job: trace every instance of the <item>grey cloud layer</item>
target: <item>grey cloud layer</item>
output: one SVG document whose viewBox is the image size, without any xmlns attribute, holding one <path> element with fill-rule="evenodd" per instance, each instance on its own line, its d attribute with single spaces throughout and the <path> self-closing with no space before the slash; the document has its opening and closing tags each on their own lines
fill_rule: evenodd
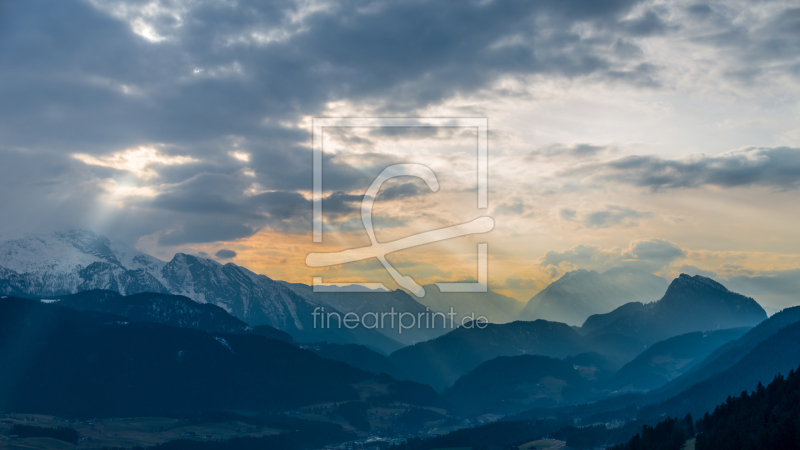
<svg viewBox="0 0 800 450">
<path fill-rule="evenodd" d="M 628 266 L 651 272 L 658 272 L 673 262 L 685 256 L 687 252 L 676 244 L 659 238 L 651 238 L 632 241 L 628 247 L 623 249 L 619 248 L 606 250 L 597 245 L 579 245 L 564 251 L 549 251 L 541 258 L 540 263 L 544 267 L 560 265 L 566 263 L 582 268 L 601 270 L 618 266 Z"/>
<path fill-rule="evenodd" d="M 54 209 L 60 204 L 78 212 L 51 227 L 88 226 L 130 240 L 153 230 L 173 230 L 161 236 L 163 245 L 246 237 L 263 226 L 292 226 L 308 229 L 307 202 L 295 192 L 310 189 L 311 174 L 308 131 L 288 127 L 302 116 L 319 114 L 328 102 L 336 100 L 382 104 L 385 111 L 408 112 L 459 93 L 481 89 L 501 76 L 537 73 L 568 77 L 628 78 L 634 84 L 648 84 L 651 75 L 613 50 L 620 37 L 645 34 L 658 28 L 647 13 L 640 22 L 624 20 L 635 0 L 512 2 L 384 2 L 350 1 L 326 4 L 311 13 L 295 2 L 165 2 L 147 11 L 140 2 L 97 2 L 3 2 L 0 9 L 0 149 L 5 167 L 19 166 L 31 155 L 39 155 L 45 173 L 76 169 L 68 155 L 76 152 L 100 155 L 153 142 L 167 155 L 191 155 L 202 163 L 160 170 L 159 182 L 172 184 L 151 201 L 142 200 L 100 224 L 80 220 L 95 208 L 97 194 L 56 200 L 25 183 L 3 185 L 4 191 L 17 193 L 3 200 L 3 210 Z M 364 174 L 344 164 L 327 164 L 325 176 L 326 190 L 347 192 L 364 184 Z M 233 149 L 247 152 L 261 188 L 279 192 L 245 198 L 239 163 L 226 156 Z M 347 209 L 349 200 L 344 193 L 331 195 L 327 212 Z M 115 170 L 91 167 L 80 176 L 125 178 Z M 386 199 L 418 194 L 412 184 L 385 191 Z M 572 30 L 577 23 L 603 34 L 587 38 Z M 39 179 L 75 191 L 78 181 Z M 132 31 L 145 25 L 144 36 L 165 38 L 154 44 Z"/>
<path fill-rule="evenodd" d="M 587 213 L 579 220 L 583 225 L 590 228 L 606 228 L 618 225 L 627 226 L 638 226 L 637 219 L 649 218 L 655 215 L 647 211 L 639 211 L 629 207 L 614 205 L 607 205 L 605 209 Z M 578 214 L 575 210 L 564 208 L 559 213 L 562 219 L 571 221 L 577 219 Z"/>
<path fill-rule="evenodd" d="M 281 121 L 316 112 L 329 100 L 375 98 L 406 110 L 435 102 L 459 92 L 480 88 L 500 75 L 519 73 L 547 73 L 570 76 L 625 73 L 628 64 L 605 55 L 615 39 L 585 39 L 569 29 L 578 22 L 597 29 L 613 28 L 624 35 L 628 26 L 621 19 L 636 2 L 631 0 L 594 1 L 492 2 L 343 2 L 306 16 L 299 31 L 290 25 L 300 6 L 292 2 L 239 2 L 233 5 L 210 2 L 173 2 L 182 22 L 179 27 L 153 19 L 147 21 L 168 40 L 153 45 L 132 32 L 129 24 L 105 15 L 84 2 L 5 2 L 3 8 L 3 37 L 0 50 L 4 78 L 2 135 L 7 143 L 49 145 L 64 139 L 103 151 L 102 145 L 147 141 L 164 142 L 196 142 L 233 134 L 274 138 L 277 133 L 290 141 L 299 137 L 279 127 L 264 126 L 264 120 Z M 286 34 L 270 43 L 258 38 L 273 31 Z"/>
<path fill-rule="evenodd" d="M 733 152 L 712 156 L 701 155 L 680 159 L 667 159 L 652 155 L 643 156 L 633 155 L 602 163 L 593 163 L 571 171 L 570 174 L 587 176 L 596 181 L 616 181 L 649 188 L 655 191 L 668 189 L 687 188 L 695 188 L 707 185 L 726 187 L 739 187 L 762 186 L 778 189 L 795 189 L 800 187 L 800 149 L 785 147 L 759 148 Z"/>
<path fill-rule="evenodd" d="M 591 79 L 637 86 L 659 86 L 659 67 L 648 61 L 635 39 L 668 34 L 684 26 L 668 22 L 669 13 L 634 0 L 408 2 L 352 1 L 319 4 L 310 12 L 308 2 L 259 2 L 170 1 L 160 3 L 160 9 L 145 9 L 142 2 L 34 1 L 0 2 L 0 159 L 8 172 L 35 165 L 35 177 L 9 176 L 0 181 L 4 194 L 0 208 L 20 214 L 16 227 L 88 227 L 128 241 L 161 230 L 163 245 L 245 238 L 264 226 L 295 230 L 310 230 L 310 205 L 299 192 L 309 190 L 311 182 L 310 133 L 293 127 L 301 117 L 319 115 L 330 101 L 368 102 L 378 113 L 413 116 L 413 110 L 486 88 L 502 77 L 534 74 L 563 79 Z M 133 201 L 114 216 L 97 219 L 100 178 L 124 179 L 129 175 L 108 168 L 84 167 L 69 158 L 75 152 L 99 155 L 150 143 L 167 155 L 191 155 L 200 163 L 161 169 L 158 182 L 164 184 L 154 199 Z M 791 10 L 759 31 L 740 27 L 720 6 L 692 7 L 690 22 L 714 31 L 701 44 L 726 49 L 733 59 L 756 55 L 797 71 L 796 56 L 781 50 L 797 43 L 798 10 Z M 605 167 L 613 175 L 632 172 L 629 183 L 658 188 L 725 182 L 730 167 L 678 165 L 645 157 Z M 344 215 L 352 211 L 353 191 L 364 188 L 368 175 L 350 166 L 326 160 L 325 185 L 330 193 L 325 212 Z M 777 165 L 754 178 L 753 184 L 784 183 L 796 188 L 796 175 Z M 386 200 L 421 194 L 414 185 L 399 185 L 382 193 Z M 607 226 L 625 212 L 592 218 L 596 226 Z M 251 154 L 247 165 L 227 156 L 233 149 Z M 578 145 L 574 155 L 595 155 L 599 148 Z M 164 40 L 153 44 L 132 30 L 143 26 L 152 28 L 139 33 Z M 270 192 L 245 196 L 251 182 Z M 242 177 L 244 166 L 256 172 L 252 180 Z M 39 217 L 42 210 L 67 212 Z"/>
<path fill-rule="evenodd" d="M 743 5 L 752 6 L 754 2 L 710 2 L 706 4 L 696 4 L 688 7 L 689 20 L 698 30 L 691 39 L 694 43 L 720 49 L 720 66 L 724 67 L 723 75 L 732 80 L 747 84 L 752 84 L 764 80 L 766 76 L 787 75 L 796 78 L 800 73 L 800 54 L 794 51 L 800 44 L 800 8 L 791 2 L 764 2 L 765 9 L 759 14 L 745 14 L 737 7 Z M 756 17 L 762 18 L 753 23 Z"/>
<path fill-rule="evenodd" d="M 227 249 L 221 249 L 215 253 L 215 256 L 222 259 L 229 259 L 234 258 L 238 255 L 235 251 Z"/>
</svg>

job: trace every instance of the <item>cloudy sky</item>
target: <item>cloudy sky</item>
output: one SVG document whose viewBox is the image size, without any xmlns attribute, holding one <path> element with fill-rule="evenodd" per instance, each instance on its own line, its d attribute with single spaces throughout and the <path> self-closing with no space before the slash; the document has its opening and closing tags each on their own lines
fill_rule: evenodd
<svg viewBox="0 0 800 450">
<path fill-rule="evenodd" d="M 390 256 L 397 269 L 423 283 L 475 278 L 475 243 L 489 242 L 491 288 L 524 301 L 567 270 L 632 266 L 670 278 L 682 272 L 711 276 L 773 308 L 800 303 L 800 254 L 798 192 L 800 181 L 800 7 L 791 1 L 424 1 L 386 2 L 356 1 L 63 1 L 9 0 L 0 3 L 0 236 L 88 228 L 167 260 L 180 251 L 233 262 L 278 279 L 309 283 L 315 274 L 329 281 L 378 281 L 394 286 L 375 260 L 318 270 L 305 266 L 306 254 L 370 244 L 360 222 L 360 199 L 374 177 L 389 163 L 425 163 L 437 173 L 442 189 L 433 194 L 420 179 L 398 179 L 387 184 L 374 205 L 378 240 L 394 239 L 491 214 L 496 224 L 492 233 L 406 250 Z M 311 120 L 315 117 L 487 117 L 489 124 L 489 210 L 475 208 L 475 133 L 464 129 L 340 129 L 326 134 L 324 165 L 325 241 L 318 245 L 311 242 Z"/>
</svg>

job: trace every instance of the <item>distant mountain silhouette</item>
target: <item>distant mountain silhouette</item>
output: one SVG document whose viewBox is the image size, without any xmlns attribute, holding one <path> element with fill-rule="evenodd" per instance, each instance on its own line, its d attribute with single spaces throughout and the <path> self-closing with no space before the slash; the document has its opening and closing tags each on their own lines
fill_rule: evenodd
<svg viewBox="0 0 800 450">
<path fill-rule="evenodd" d="M 23 238 L 0 240 L 0 293 L 6 295 L 52 298 L 96 289 L 109 290 L 128 295 L 147 292 L 165 294 L 182 295 L 197 302 L 219 306 L 232 315 L 252 326 L 267 325 L 289 333 L 296 341 L 305 342 L 361 343 L 388 353 L 402 347 L 400 343 L 375 330 L 359 327 L 352 330 L 343 327 L 325 328 L 315 327 L 312 313 L 316 307 L 328 306 L 328 311 L 343 314 L 350 311 L 338 311 L 325 303 L 304 298 L 282 283 L 232 263 L 222 264 L 212 259 L 178 252 L 168 263 L 138 251 L 122 243 L 113 242 L 88 230 L 75 230 L 69 232 L 38 235 L 28 235 Z"/>
<path fill-rule="evenodd" d="M 607 398 L 593 403 L 545 410 L 537 408 L 519 415 L 519 417 L 536 417 L 547 415 L 587 420 L 591 423 L 616 419 L 626 420 L 638 414 L 642 419 L 651 420 L 664 414 L 682 416 L 689 412 L 696 416 L 732 395 L 740 394 L 746 383 L 768 383 L 779 373 L 787 373 L 795 363 L 800 365 L 800 307 L 786 308 L 750 330 L 739 338 L 720 346 L 702 361 L 696 364 L 686 372 L 661 387 L 642 394 L 626 394 Z"/>
<path fill-rule="evenodd" d="M 654 400 L 662 400 L 678 394 L 696 384 L 709 379 L 714 375 L 724 371 L 736 364 L 763 342 L 783 329 L 800 321 L 800 305 L 782 310 L 750 330 L 737 340 L 731 341 L 721 346 L 715 350 L 701 362 L 694 366 L 684 374 L 667 384 L 651 393 Z"/>
<path fill-rule="evenodd" d="M 406 292 L 400 289 L 386 292 L 377 291 L 349 292 L 313 292 L 313 287 L 300 283 L 289 283 L 281 281 L 279 283 L 287 287 L 308 302 L 325 306 L 329 309 L 336 311 L 353 312 L 361 316 L 365 313 L 380 313 L 394 311 L 399 312 L 408 312 L 419 318 L 418 314 L 426 312 L 426 307 Z M 389 327 L 391 322 L 387 322 L 386 326 L 375 330 L 394 340 L 406 345 L 431 339 L 452 330 L 452 328 L 441 328 L 441 320 L 434 321 L 435 327 L 425 327 L 404 329 L 402 334 L 398 332 L 399 328 L 396 324 L 394 328 Z"/>
<path fill-rule="evenodd" d="M 562 323 L 539 320 L 532 322 L 514 322 L 507 324 L 489 324 L 483 329 L 462 327 L 438 338 L 401 349 L 390 355 L 390 360 L 405 371 L 412 380 L 431 385 L 437 390 L 441 390 L 449 386 L 457 379 L 482 363 L 499 356 L 509 356 L 527 354 L 534 354 L 553 357 L 564 357 L 582 352 L 581 337 L 570 327 Z"/>
<path fill-rule="evenodd" d="M 585 401 L 591 390 L 589 382 L 576 367 L 562 360 L 536 355 L 519 355 L 521 356 L 499 357 L 483 363 L 456 381 L 451 388 L 444 391 L 443 396 L 458 408 L 464 414 L 492 413 L 501 414 L 513 413 L 536 406 L 549 407 L 564 403 L 569 404 Z"/>
<path fill-rule="evenodd" d="M 611 322 L 586 334 L 589 339 L 605 335 L 618 335 L 635 339 L 648 346 L 663 339 L 694 331 L 704 331 L 743 327 L 752 327 L 767 319 L 766 313 L 755 300 L 730 291 L 717 282 L 705 277 L 682 274 L 673 280 L 663 297 L 659 301 L 644 305 L 625 305 L 601 317 L 589 317 L 586 322 L 593 328 L 604 322 Z"/>
<path fill-rule="evenodd" d="M 640 436 L 636 435 L 626 444 L 613 447 L 612 450 L 660 449 L 679 448 L 685 439 L 696 437 L 692 447 L 703 450 L 776 449 L 784 449 L 791 450 L 800 448 L 800 435 L 797 424 L 800 423 L 800 409 L 797 405 L 800 394 L 800 367 L 777 377 L 766 386 L 762 382 L 745 390 L 738 396 L 730 396 L 716 406 L 711 414 L 706 414 L 698 420 L 694 428 L 688 416 L 683 422 L 684 433 L 680 429 L 674 430 L 673 419 L 662 421 L 652 427 L 645 426 Z"/>
<path fill-rule="evenodd" d="M 542 319 L 561 322 L 573 325 L 581 325 L 590 315 L 608 312 L 629 302 L 646 302 L 656 300 L 663 295 L 667 287 L 667 282 L 662 278 L 636 269 L 619 267 L 611 269 L 601 274 L 595 271 L 588 271 L 583 269 L 572 271 L 567 273 L 530 299 L 520 314 L 520 319 L 525 320 Z"/>
<path fill-rule="evenodd" d="M 507 324 L 489 324 L 486 329 L 461 328 L 433 340 L 404 348 L 390 355 L 390 359 L 399 367 L 403 368 L 411 379 L 428 384 L 439 390 L 444 389 L 457 379 L 484 362 L 500 356 L 531 354 L 560 358 L 590 352 L 601 353 L 611 367 L 618 368 L 627 363 L 658 341 L 689 332 L 753 326 L 766 319 L 766 314 L 754 300 L 731 292 L 718 283 L 706 278 L 682 275 L 673 281 L 661 300 L 647 305 L 624 305 L 618 309 L 626 314 L 613 311 L 609 314 L 613 320 L 602 318 L 589 318 L 587 322 L 604 325 L 583 336 L 577 330 L 562 323 L 539 320 L 532 322 L 514 322 Z"/>
<path fill-rule="evenodd" d="M 464 414 L 475 415 L 488 413 L 509 414 L 532 408 L 549 408 L 595 400 L 617 394 L 621 391 L 644 391 L 661 386 L 685 372 L 721 345 L 740 337 L 749 329 L 738 329 L 688 333 L 659 342 L 650 347 L 614 374 L 614 364 L 598 353 L 583 353 L 562 359 L 557 359 L 536 355 L 502 356 L 483 363 L 457 380 L 442 394 Z"/>
<path fill-rule="evenodd" d="M 79 311 L 26 299 L 0 298 L 0 385 L 0 410 L 32 411 L 67 416 L 115 417 L 197 412 L 214 409 L 237 409 L 261 411 L 277 410 L 324 402 L 364 399 L 353 385 L 375 385 L 375 391 L 384 396 L 393 395 L 391 402 L 423 398 L 444 403 L 429 387 L 405 381 L 400 383 L 385 375 L 377 376 L 280 341 L 253 334 L 211 333 L 153 323 L 133 322 L 123 317 L 92 311 Z"/>
<path fill-rule="evenodd" d="M 442 293 L 436 284 L 424 285 L 426 293 L 424 297 L 417 299 L 420 303 L 434 311 L 449 313 L 451 306 L 457 315 L 456 320 L 459 325 L 463 317 L 474 313 L 475 318 L 481 316 L 485 317 L 492 323 L 506 323 L 518 320 L 518 315 L 524 307 L 524 304 L 514 299 L 495 292 L 490 289 L 483 293 Z"/>
<path fill-rule="evenodd" d="M 646 391 L 660 387 L 684 373 L 707 357 L 710 353 L 726 343 L 738 339 L 750 329 L 748 327 L 731 329 L 701 332 L 694 332 L 672 337 L 651 346 L 616 372 L 612 378 L 602 385 L 605 389 L 617 392 L 638 391 Z"/>
<path fill-rule="evenodd" d="M 230 333 L 253 333 L 290 343 L 295 342 L 289 334 L 267 325 L 252 327 L 229 314 L 223 309 L 215 305 L 198 303 L 184 296 L 152 293 L 143 293 L 124 296 L 114 291 L 102 290 L 91 290 L 65 296 L 57 297 L 57 305 L 81 311 L 97 311 L 118 315 L 136 322 L 150 322 L 185 328 L 191 328 L 207 332 Z"/>
<path fill-rule="evenodd" d="M 637 302 L 632 302 L 621 306 L 607 313 L 601 314 L 596 314 L 588 317 L 581 327 L 579 328 L 579 332 L 583 335 L 599 330 L 611 324 L 620 318 L 640 314 L 644 314 L 649 309 L 645 304 Z"/>
<path fill-rule="evenodd" d="M 265 337 L 269 339 L 274 339 L 289 343 L 295 343 L 294 339 L 289 334 L 268 325 L 258 325 L 260 326 L 251 327 L 251 333 Z"/>
<path fill-rule="evenodd" d="M 759 383 L 768 383 L 779 374 L 787 374 L 800 364 L 800 322 L 788 326 L 761 342 L 730 367 L 709 377 L 705 380 L 697 383 L 680 393 L 660 403 L 654 403 L 643 407 L 639 414 L 643 418 L 655 418 L 665 414 L 673 416 L 679 413 L 684 414 L 688 412 L 697 417 L 712 410 L 716 405 L 725 401 L 727 397 L 751 389 Z M 651 396 L 650 401 L 655 400 L 659 396 Z"/>
<path fill-rule="evenodd" d="M 583 336 L 581 341 L 586 351 L 598 353 L 604 356 L 615 372 L 617 370 L 647 349 L 647 345 L 635 337 L 627 336 L 619 334 L 610 333 L 588 336 Z M 578 329 L 576 333 L 580 334 Z"/>
<path fill-rule="evenodd" d="M 385 373 L 395 378 L 405 378 L 404 372 L 392 363 L 389 358 L 366 347 L 355 344 L 346 344 L 314 343 L 312 344 L 304 344 L 303 347 L 325 358 L 343 362 L 362 370 L 376 374 Z"/>
<path fill-rule="evenodd" d="M 601 354 L 594 352 L 585 352 L 562 359 L 581 372 L 581 375 L 589 380 L 603 380 L 612 376 L 619 367 L 607 357 Z"/>
</svg>

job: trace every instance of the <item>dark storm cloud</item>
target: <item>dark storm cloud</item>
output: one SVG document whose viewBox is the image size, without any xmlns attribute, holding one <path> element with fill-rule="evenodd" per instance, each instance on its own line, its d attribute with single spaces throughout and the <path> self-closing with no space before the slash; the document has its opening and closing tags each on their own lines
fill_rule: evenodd
<svg viewBox="0 0 800 450">
<path fill-rule="evenodd" d="M 161 209 L 178 212 L 210 215 L 217 214 L 235 216 L 245 219 L 264 218 L 279 220 L 311 216 L 311 201 L 296 191 L 272 191 L 247 195 L 243 193 L 252 185 L 252 179 L 246 176 L 235 177 L 222 174 L 201 174 L 185 182 L 173 186 L 153 199 L 142 203 Z M 323 198 L 323 206 L 325 213 L 335 217 L 349 214 L 357 210 L 352 204 L 361 201 L 362 196 L 346 194 L 338 190 Z"/>
<path fill-rule="evenodd" d="M 264 119 L 291 120 L 299 115 L 317 113 L 326 102 L 344 98 L 354 101 L 378 96 L 393 110 L 420 107 L 461 92 L 481 88 L 501 74 L 547 73 L 570 77 L 625 71 L 601 55 L 604 48 L 614 43 L 582 38 L 569 30 L 576 22 L 604 28 L 624 27 L 621 18 L 636 1 L 631 0 L 551 2 L 345 2 L 305 17 L 302 30 L 292 29 L 292 19 L 299 6 L 291 2 L 241 2 L 235 7 L 214 2 L 185 4 L 180 25 L 146 19 L 167 40 L 153 45 L 133 33 L 127 22 L 113 18 L 82 2 L 4 2 L 0 56 L 4 83 L 1 133 L 7 144 L 47 146 L 64 141 L 102 151 L 104 146 L 142 142 L 196 142 L 230 134 L 290 139 L 296 131 L 264 126 Z M 283 31 L 286 37 L 263 45 L 255 36 Z"/>
<path fill-rule="evenodd" d="M 160 238 L 159 242 L 165 245 L 175 245 L 196 242 L 212 242 L 218 240 L 232 240 L 251 236 L 264 227 L 291 233 L 302 233 L 311 230 L 311 217 L 312 203 L 301 194 L 293 191 L 272 191 L 249 196 L 239 195 L 227 195 L 223 192 L 215 193 L 200 190 L 181 193 L 162 194 L 152 201 L 151 206 L 173 212 L 177 211 L 185 213 L 181 221 L 182 225 Z M 323 198 L 323 211 L 327 221 L 348 220 L 348 216 L 357 213 L 362 199 L 362 195 L 352 195 L 341 192 L 335 192 Z M 220 226 L 220 234 L 227 237 L 214 238 L 214 230 L 215 226 Z M 190 218 L 186 220 L 186 214 L 191 214 Z"/>
<path fill-rule="evenodd" d="M 172 246 L 193 243 L 205 243 L 219 241 L 229 241 L 251 236 L 258 230 L 237 222 L 224 219 L 219 220 L 187 221 L 176 229 L 170 230 L 160 236 L 158 240 L 159 244 L 168 246 Z"/>
<path fill-rule="evenodd" d="M 687 11 L 691 14 L 703 18 L 707 17 L 712 14 L 712 10 L 710 6 L 705 4 L 695 4 L 697 5 L 692 5 L 687 8 Z"/>
<path fill-rule="evenodd" d="M 621 22 L 621 24 L 628 34 L 634 36 L 648 36 L 662 34 L 666 33 L 669 27 L 654 10 L 647 11 L 639 17 Z"/>
<path fill-rule="evenodd" d="M 693 188 L 709 185 L 731 188 L 736 187 L 763 186 L 781 190 L 798 188 L 800 184 L 800 149 L 785 147 L 759 148 L 727 153 L 714 156 L 701 155 L 688 158 L 672 160 L 656 156 L 629 156 L 599 164 L 588 165 L 572 172 L 574 174 L 584 174 L 600 180 L 621 182 L 649 188 L 655 191 L 668 189 Z"/>
<path fill-rule="evenodd" d="M 274 191 L 256 195 L 250 198 L 242 205 L 243 209 L 248 210 L 252 209 L 262 211 L 271 218 L 279 220 L 287 220 L 297 218 L 310 218 L 310 212 L 311 202 L 297 192 L 287 191 Z"/>
<path fill-rule="evenodd" d="M 237 215 L 254 217 L 253 212 L 239 203 L 242 199 L 242 193 L 247 187 L 246 181 L 222 174 L 212 174 L 204 173 L 182 183 L 173 186 L 166 192 L 159 195 L 150 202 L 151 206 L 167 210 L 184 213 Z"/>
<path fill-rule="evenodd" d="M 773 74 L 788 75 L 795 78 L 800 74 L 800 57 L 795 49 L 800 45 L 800 8 L 790 7 L 779 9 L 779 5 L 770 5 L 772 10 L 769 14 L 756 13 L 765 18 L 754 25 L 742 20 L 744 14 L 739 14 L 727 4 L 710 2 L 693 5 L 687 9 L 689 22 L 687 25 L 697 27 L 703 31 L 690 38 L 692 42 L 720 50 L 720 66 L 727 69 L 722 73 L 732 80 L 745 84 L 752 84 L 765 74 Z"/>
<path fill-rule="evenodd" d="M 227 249 L 221 249 L 215 253 L 215 256 L 221 259 L 230 259 L 234 258 L 238 255 L 235 251 Z"/>
<path fill-rule="evenodd" d="M 574 24 L 641 34 L 656 21 L 647 14 L 634 23 L 621 20 L 636 1 L 606 0 L 578 2 L 343 2 L 304 16 L 298 25 L 298 5 L 292 2 L 240 2 L 235 6 L 213 2 L 163 4 L 166 14 L 137 14 L 138 3 L 97 9 L 85 2 L 2 2 L 0 14 L 0 140 L 5 165 L 14 164 L 17 157 L 6 150 L 17 149 L 39 155 L 46 172 L 77 169 L 71 153 L 105 154 L 155 142 L 163 155 L 192 155 L 196 164 L 158 168 L 160 191 L 156 198 L 131 202 L 138 210 L 124 210 L 104 223 L 121 225 L 114 234 L 129 240 L 154 229 L 169 230 L 160 237 L 163 245 L 243 238 L 266 226 L 306 228 L 311 204 L 296 191 L 309 190 L 312 178 L 308 131 L 282 125 L 320 112 L 328 101 L 346 99 L 353 102 L 371 99 L 388 111 L 404 112 L 434 103 L 455 94 L 483 88 L 499 76 L 538 73 L 569 77 L 594 76 L 635 80 L 639 74 L 602 56 L 619 38 L 585 39 L 571 31 Z M 325 189 L 334 192 L 325 200 L 325 212 L 336 217 L 353 213 L 358 197 L 347 193 L 362 187 L 368 178 L 364 173 L 325 157 Z M 28 190 L 20 206 L 8 199 L 8 208 L 34 204 L 48 208 L 46 189 L 32 190 L 28 179 L 4 191 Z M 90 210 L 95 196 L 81 196 L 78 185 L 53 176 L 37 180 L 73 192 L 72 202 Z M 409 184 L 387 188 L 381 195 L 387 200 L 420 194 L 418 186 Z M 136 18 L 166 39 L 152 44 L 131 30 Z M 120 170 L 91 166 L 84 176 L 131 178 Z M 83 223 L 79 214 L 56 217 L 66 223 L 53 226 L 102 226 Z M 251 196 L 244 195 L 251 180 L 270 192 Z M 227 155 L 234 150 L 249 153 L 250 161 L 245 165 Z M 244 165 L 256 174 L 254 181 L 240 175 Z M 269 43 L 260 38 L 272 33 L 278 37 Z"/>
<path fill-rule="evenodd" d="M 294 127 L 301 117 L 320 115 L 330 101 L 367 102 L 383 114 L 405 115 L 453 96 L 487 88 L 500 77 L 535 74 L 571 79 L 584 77 L 639 86 L 658 86 L 658 67 L 639 60 L 642 51 L 629 39 L 671 31 L 659 11 L 648 9 L 628 19 L 636 0 L 536 1 L 393 2 L 345 1 L 306 14 L 296 2 L 164 2 L 165 13 L 140 12 L 141 2 L 96 2 L 109 7 L 96 8 L 86 1 L 36 1 L 0 2 L 0 153 L 3 167 L 15 167 L 39 158 L 38 176 L 2 181 L 4 211 L 15 211 L 30 219 L 38 211 L 64 209 L 72 212 L 51 215 L 50 226 L 104 228 L 106 233 L 129 241 L 163 229 L 162 243 L 167 244 L 233 239 L 250 235 L 265 226 L 306 229 L 311 205 L 299 192 L 311 189 L 310 132 Z M 98 178 L 131 178 L 118 170 L 78 164 L 69 156 L 76 152 L 100 156 L 150 143 L 165 155 L 191 155 L 197 163 L 158 168 L 159 195 L 152 199 L 131 201 L 130 206 L 99 222 L 86 222 L 97 210 Z M 356 200 L 352 193 L 366 186 L 368 174 L 326 156 L 324 177 L 327 213 L 344 216 L 353 212 Z M 792 12 L 773 24 L 777 33 L 775 56 L 797 24 Z M 131 30 L 137 19 L 165 39 L 154 44 Z M 398 187 L 396 194 L 386 189 L 384 196 L 414 195 L 412 187 Z M 232 151 L 247 152 L 251 159 L 245 164 L 230 157 Z M 246 195 L 250 182 L 270 193 Z M 737 42 L 746 47 L 756 37 L 746 33 Z M 250 181 L 241 174 L 246 166 L 256 176 Z M 723 36 L 708 43 L 718 46 L 727 39 Z M 588 36 L 575 30 L 593 30 Z"/>
<path fill-rule="evenodd" d="M 322 204 L 323 212 L 334 217 L 340 217 L 357 211 L 364 196 L 362 195 L 354 195 L 341 192 L 334 192 L 323 200 Z"/>
</svg>

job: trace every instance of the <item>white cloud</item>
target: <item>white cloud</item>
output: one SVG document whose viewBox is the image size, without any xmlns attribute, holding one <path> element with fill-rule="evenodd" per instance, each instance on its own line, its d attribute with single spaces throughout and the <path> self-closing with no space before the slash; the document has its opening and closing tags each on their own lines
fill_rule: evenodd
<svg viewBox="0 0 800 450">
<path fill-rule="evenodd" d="M 250 154 L 249 154 L 245 152 L 238 151 L 234 151 L 229 154 L 233 157 L 233 158 L 243 162 L 249 162 L 250 160 Z"/>
<path fill-rule="evenodd" d="M 96 156 L 85 154 L 73 154 L 72 156 L 86 164 L 111 168 L 130 172 L 140 179 L 147 179 L 157 177 L 158 173 L 153 166 L 166 165 L 180 165 L 198 162 L 197 159 L 187 156 L 170 156 L 161 154 L 158 150 L 152 147 L 146 147 L 142 146 L 134 149 L 129 149 L 114 153 L 107 156 Z"/>
</svg>

